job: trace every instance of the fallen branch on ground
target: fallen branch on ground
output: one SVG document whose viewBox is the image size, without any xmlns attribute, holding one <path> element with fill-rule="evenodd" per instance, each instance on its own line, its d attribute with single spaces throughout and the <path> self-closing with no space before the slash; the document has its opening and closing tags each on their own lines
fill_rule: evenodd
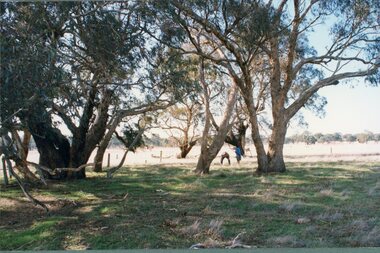
<svg viewBox="0 0 380 253">
<path fill-rule="evenodd" d="M 21 180 L 17 174 L 14 171 L 12 167 L 11 162 L 7 159 L 6 159 L 9 170 L 13 176 L 16 180 L 22 190 L 24 194 L 34 205 L 39 206 L 40 206 L 45 209 L 46 212 L 49 212 L 49 210 L 47 206 L 43 203 L 36 199 L 31 195 L 29 193 L 24 186 Z"/>
<path fill-rule="evenodd" d="M 78 166 L 80 167 L 74 168 L 61 168 L 51 169 L 45 166 L 43 166 L 33 162 L 29 162 L 28 160 L 27 164 L 30 165 L 34 166 L 37 170 L 42 170 L 47 172 L 51 175 L 56 175 L 57 172 L 68 171 L 73 172 L 77 172 L 81 170 L 86 167 L 91 166 L 95 166 L 95 163 L 89 163 Z"/>
<path fill-rule="evenodd" d="M 57 172 L 68 171 L 73 172 L 77 172 L 81 170 L 86 167 L 91 166 L 95 166 L 95 163 L 89 163 L 81 165 L 79 167 L 75 168 L 56 168 L 55 170 L 59 171 Z"/>
</svg>

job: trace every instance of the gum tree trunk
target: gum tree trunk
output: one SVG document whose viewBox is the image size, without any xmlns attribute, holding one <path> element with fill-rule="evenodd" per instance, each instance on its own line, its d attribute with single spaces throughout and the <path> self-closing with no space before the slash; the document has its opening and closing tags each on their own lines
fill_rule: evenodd
<svg viewBox="0 0 380 253">
<path fill-rule="evenodd" d="M 94 160 L 95 165 L 94 168 L 94 172 L 101 172 L 102 170 L 103 163 L 103 159 L 105 152 L 112 137 L 112 136 L 120 122 L 122 118 L 119 114 L 118 116 L 117 116 L 113 119 L 112 123 L 109 128 L 107 133 L 105 135 L 100 143 L 96 154 Z"/>
<path fill-rule="evenodd" d="M 249 120 L 251 127 L 251 134 L 254 145 L 256 150 L 257 156 L 257 160 L 258 166 L 256 171 L 259 172 L 266 172 L 268 169 L 268 160 L 262 140 L 260 134 L 258 121 L 257 116 L 257 114 L 252 97 L 252 96 L 248 95 L 253 93 L 249 90 L 244 92 L 245 95 L 243 97 L 247 106 L 249 114 Z"/>
<path fill-rule="evenodd" d="M 207 85 L 204 78 L 204 70 L 202 65 L 200 73 L 201 78 L 200 79 L 203 87 L 206 113 L 206 120 L 205 127 L 203 132 L 201 149 L 201 153 L 196 167 L 195 172 L 199 174 L 208 174 L 210 169 L 210 165 L 217 155 L 223 145 L 228 132 L 232 129 L 232 123 L 229 122 L 232 116 L 233 112 L 237 99 L 238 88 L 235 81 L 232 79 L 232 86 L 229 88 L 227 101 L 222 121 L 220 125 L 217 133 L 212 140 L 210 145 L 208 145 L 209 130 L 211 126 L 211 118 L 212 116 L 210 111 L 209 98 L 208 92 Z"/>
<path fill-rule="evenodd" d="M 18 133 L 19 132 L 14 129 L 12 131 L 11 129 L 12 138 L 15 144 L 17 152 L 17 156 L 13 159 L 16 164 L 16 169 L 22 174 L 24 179 L 31 182 L 36 181 L 38 181 L 38 179 L 30 170 L 27 165 L 27 157 L 28 153 L 29 143 L 31 137 L 29 131 L 25 129 L 23 131 L 24 135 L 22 141 Z"/>
<path fill-rule="evenodd" d="M 180 157 L 181 159 L 186 158 L 186 157 L 191 150 L 195 145 L 198 142 L 196 141 L 189 142 L 188 138 L 187 138 L 184 143 L 184 144 L 180 146 L 180 150 L 181 150 L 179 158 Z"/>
<path fill-rule="evenodd" d="M 100 144 L 97 150 L 94 160 L 95 165 L 94 168 L 94 172 L 102 172 L 103 163 L 103 159 L 104 155 L 109 143 L 109 140 L 103 140 Z"/>
<path fill-rule="evenodd" d="M 70 144 L 66 137 L 62 135 L 58 129 L 52 128 L 50 124 L 46 123 L 38 123 L 33 125 L 29 124 L 29 128 L 34 139 L 39 153 L 40 154 L 39 163 L 41 165 L 52 169 L 59 168 L 64 168 L 69 167 L 70 159 Z M 44 177 L 51 179 L 63 179 L 67 177 L 67 172 L 63 170 L 60 174 L 53 178 L 49 173 L 44 173 Z"/>
<path fill-rule="evenodd" d="M 109 90 L 102 91 L 102 98 L 98 106 L 96 107 L 97 115 L 93 123 L 90 122 L 91 117 L 93 117 L 94 111 L 96 106 L 94 101 L 97 90 L 94 88 L 90 93 L 90 98 L 87 103 L 84 110 L 79 126 L 76 130 L 73 135 L 73 141 L 70 153 L 71 153 L 71 159 L 70 163 L 71 167 L 78 167 L 83 164 L 86 164 L 97 145 L 101 142 L 103 138 L 107 128 L 108 116 L 108 110 L 111 100 L 113 92 Z M 68 178 L 74 178 L 78 179 L 86 177 L 85 172 L 85 167 L 83 169 L 77 172 L 69 172 Z"/>
<path fill-rule="evenodd" d="M 267 172 L 285 172 L 286 168 L 283 155 L 283 150 L 287 128 L 286 123 L 282 118 L 281 120 L 277 120 L 274 125 L 273 131 L 269 141 L 267 157 L 268 157 L 268 168 Z"/>
</svg>

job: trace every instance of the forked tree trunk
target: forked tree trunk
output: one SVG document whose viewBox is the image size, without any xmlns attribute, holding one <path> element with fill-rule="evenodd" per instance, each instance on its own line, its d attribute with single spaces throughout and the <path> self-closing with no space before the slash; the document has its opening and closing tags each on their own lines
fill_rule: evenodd
<svg viewBox="0 0 380 253">
<path fill-rule="evenodd" d="M 210 159 L 209 154 L 208 152 L 202 152 L 201 150 L 201 153 L 199 157 L 195 171 L 198 174 L 209 174 L 210 170 L 211 162 L 212 164 L 213 159 Z"/>
<path fill-rule="evenodd" d="M 39 161 L 40 165 L 53 169 L 58 168 L 64 168 L 69 167 L 70 155 L 70 146 L 69 142 L 65 139 L 55 141 L 49 138 L 43 138 L 35 136 L 34 137 L 40 156 Z M 67 178 L 67 173 L 68 172 L 64 171 L 53 177 L 49 174 L 45 174 L 44 176 L 51 179 L 63 179 Z"/>
<path fill-rule="evenodd" d="M 191 150 L 192 149 L 188 147 L 191 147 L 189 146 L 185 145 L 187 146 L 181 146 L 180 148 L 181 152 L 180 153 L 179 158 L 183 159 L 186 158 L 186 157 Z"/>
<path fill-rule="evenodd" d="M 181 153 L 180 154 L 179 158 L 184 159 L 195 145 L 197 141 L 192 141 L 191 143 L 187 142 L 180 146 Z"/>
<path fill-rule="evenodd" d="M 66 137 L 62 135 L 58 129 L 52 128 L 48 121 L 44 123 L 29 123 L 29 128 L 35 141 L 38 151 L 40 155 L 39 162 L 40 165 L 53 169 L 58 168 L 64 168 L 69 167 L 70 157 L 70 144 Z M 45 178 L 54 179 L 63 179 L 67 177 L 67 171 L 63 171 L 57 175 L 53 177 L 48 173 L 44 173 Z"/>
<path fill-rule="evenodd" d="M 83 164 L 86 164 L 95 148 L 100 143 L 101 148 L 100 155 L 103 147 L 107 148 L 110 139 L 104 138 L 107 129 L 108 115 L 108 111 L 112 98 L 113 92 L 110 90 L 106 90 L 102 92 L 102 98 L 97 106 L 93 100 L 96 93 L 96 89 L 89 94 L 94 97 L 88 101 L 88 103 L 85 108 L 78 130 L 74 135 L 74 138 L 71 149 L 71 167 L 78 167 Z M 85 167 L 81 171 L 73 173 L 69 172 L 69 177 L 77 178 L 81 178 L 85 177 Z M 93 117 L 95 107 L 97 112 L 95 119 L 91 126 L 89 118 Z M 98 160 L 95 164 L 95 170 L 99 170 Z M 111 132 L 110 135 L 112 136 L 113 132 L 111 128 Z M 106 140 L 103 143 L 102 140 Z M 100 168 L 101 170 L 101 163 Z"/>
<path fill-rule="evenodd" d="M 204 77 L 203 68 L 201 68 L 201 77 L 200 79 L 203 86 L 204 92 L 205 105 L 206 115 L 206 122 L 202 138 L 201 154 L 198 160 L 197 166 L 195 172 L 199 174 L 208 174 L 210 169 L 210 165 L 217 155 L 223 145 L 228 132 L 232 129 L 232 124 L 229 122 L 233 114 L 233 111 L 237 100 L 237 96 L 238 88 L 236 82 L 232 79 L 232 86 L 229 88 L 228 93 L 227 103 L 225 108 L 223 118 L 217 133 L 213 138 L 209 147 L 207 142 L 209 135 L 209 131 L 211 124 L 211 115 L 209 103 L 209 98 L 207 90 L 207 85 L 205 82 Z"/>
<path fill-rule="evenodd" d="M 200 80 L 203 90 L 203 102 L 205 106 L 205 124 L 202 135 L 201 144 L 201 150 L 200 154 L 195 171 L 198 174 L 209 173 L 209 170 L 212 160 L 210 162 L 208 159 L 208 153 L 207 155 L 208 147 L 208 139 L 209 133 L 211 126 L 211 119 L 210 102 L 210 98 L 208 90 L 208 87 L 205 80 L 204 71 L 204 62 L 202 61 L 199 68 L 199 74 Z"/>
</svg>

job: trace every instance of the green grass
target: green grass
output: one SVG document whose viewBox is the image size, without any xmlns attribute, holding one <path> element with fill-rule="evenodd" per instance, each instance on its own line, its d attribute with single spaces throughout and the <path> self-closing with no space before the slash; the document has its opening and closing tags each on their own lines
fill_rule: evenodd
<svg viewBox="0 0 380 253">
<path fill-rule="evenodd" d="M 182 166 L 124 168 L 111 179 L 105 178 L 105 173 L 89 173 L 88 179 L 77 181 L 55 182 L 46 187 L 33 190 L 32 194 L 49 205 L 51 212 L 47 214 L 24 199 L 23 195 L 17 187 L 1 188 L 0 199 L 0 250 L 96 249 L 147 248 L 187 248 L 193 244 L 210 240 L 226 242 L 243 232 L 241 239 L 243 243 L 259 247 L 343 247 L 380 246 L 380 176 L 379 163 L 337 162 L 335 163 L 288 163 L 288 172 L 283 174 L 255 175 L 252 168 L 243 166 L 213 168 L 210 175 L 200 177 L 193 174 L 190 167 Z M 219 221 L 219 225 L 210 226 L 211 221 Z"/>
</svg>

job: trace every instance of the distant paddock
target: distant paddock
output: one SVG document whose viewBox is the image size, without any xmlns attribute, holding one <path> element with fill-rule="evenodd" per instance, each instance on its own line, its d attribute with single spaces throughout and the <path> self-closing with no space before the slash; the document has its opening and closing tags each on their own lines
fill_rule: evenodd
<svg viewBox="0 0 380 253">
<path fill-rule="evenodd" d="M 380 161 L 380 143 L 370 142 L 365 144 L 357 143 L 341 143 L 319 144 L 307 145 L 302 143 L 292 144 L 285 144 L 284 151 L 285 160 L 289 162 L 294 162 L 298 161 L 305 162 L 330 161 Z M 185 159 L 178 159 L 177 156 L 180 152 L 179 148 L 171 147 L 166 147 L 140 148 L 135 153 L 129 152 L 123 165 L 146 164 L 158 164 L 163 163 L 167 164 L 196 163 L 200 152 L 200 146 L 195 146 Z M 108 154 L 110 154 L 110 166 L 118 165 L 125 151 L 120 148 L 111 148 L 106 151 L 103 162 L 103 166 L 107 166 Z M 246 155 L 243 159 L 243 163 L 249 163 L 256 162 L 256 153 L 253 145 L 248 145 Z M 224 151 L 230 154 L 232 163 L 236 163 L 236 158 L 235 160 L 233 146 L 224 145 L 214 163 L 219 163 L 220 156 Z M 38 162 L 39 154 L 37 150 L 33 150 L 29 152 L 28 160 L 34 162 Z M 91 163 L 95 155 L 94 151 L 89 161 Z M 162 160 L 160 157 L 162 151 Z"/>
</svg>

